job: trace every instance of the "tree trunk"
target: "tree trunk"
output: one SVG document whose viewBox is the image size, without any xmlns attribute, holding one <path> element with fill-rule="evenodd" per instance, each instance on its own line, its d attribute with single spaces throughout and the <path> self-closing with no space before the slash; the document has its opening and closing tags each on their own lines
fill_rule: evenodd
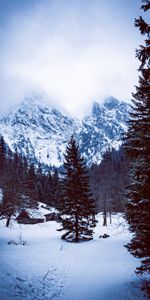
<svg viewBox="0 0 150 300">
<path fill-rule="evenodd" d="M 103 226 L 107 226 L 107 215 L 106 211 L 104 211 L 103 216 Z"/>
<path fill-rule="evenodd" d="M 76 213 L 75 220 L 76 220 L 75 225 L 75 241 L 78 242 L 79 240 L 79 236 L 78 223 L 78 216 Z"/>
<path fill-rule="evenodd" d="M 112 216 L 111 212 L 109 212 L 110 222 L 111 225 L 112 223 Z"/>
<path fill-rule="evenodd" d="M 10 222 L 11 218 L 11 216 L 9 216 L 6 221 L 6 227 L 9 227 Z"/>
</svg>

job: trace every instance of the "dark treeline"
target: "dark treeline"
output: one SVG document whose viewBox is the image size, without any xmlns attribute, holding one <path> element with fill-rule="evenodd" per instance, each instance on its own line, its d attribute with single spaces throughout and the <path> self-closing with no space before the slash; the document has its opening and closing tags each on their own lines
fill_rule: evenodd
<svg viewBox="0 0 150 300">
<path fill-rule="evenodd" d="M 0 202 L 0 216 L 7 218 L 7 226 L 9 226 L 10 219 L 15 215 L 16 211 L 20 211 L 26 208 L 36 208 L 38 204 L 36 202 L 40 201 L 57 208 L 57 203 L 59 188 L 59 182 L 58 177 L 57 170 L 52 172 L 44 173 L 40 164 L 37 168 L 32 164 L 28 163 L 25 157 L 21 157 L 17 152 L 17 149 L 14 153 L 9 149 L 4 140 L 3 137 L 0 137 L 0 186 L 2 194 L 3 201 Z"/>
<path fill-rule="evenodd" d="M 50 171 L 45 171 L 42 165 L 39 163 L 38 167 L 35 167 L 33 163 L 29 164 L 26 158 L 19 155 L 16 150 L 14 154 L 8 147 L 4 141 L 3 137 L 0 138 L 0 185 L 3 195 L 3 201 L 0 205 L 0 212 L 1 216 L 7 218 L 7 226 L 8 226 L 11 218 L 15 215 L 16 211 L 20 211 L 27 208 L 36 208 L 38 200 L 48 205 L 59 209 L 62 198 L 62 187 L 60 178 L 59 178 L 57 169 Z M 127 166 L 129 165 L 125 156 L 125 153 L 121 147 L 119 151 L 111 150 L 113 151 L 108 151 L 104 154 L 103 159 L 100 165 L 93 165 L 89 170 L 91 192 L 94 195 L 92 196 L 96 204 L 96 208 L 97 212 L 101 211 L 104 215 L 105 224 L 106 226 L 106 217 L 108 213 L 115 212 L 121 212 L 125 210 L 125 205 L 126 201 L 123 195 L 125 187 L 128 185 L 128 171 Z"/>
<path fill-rule="evenodd" d="M 122 212 L 125 210 L 126 200 L 124 194 L 125 189 L 128 185 L 128 169 L 129 167 L 128 160 L 122 147 L 117 151 L 116 150 L 108 151 L 104 154 L 103 159 L 100 165 L 93 165 L 90 170 L 90 177 L 91 187 L 95 201 L 96 201 L 98 211 L 102 211 L 105 215 L 108 212 Z"/>
</svg>

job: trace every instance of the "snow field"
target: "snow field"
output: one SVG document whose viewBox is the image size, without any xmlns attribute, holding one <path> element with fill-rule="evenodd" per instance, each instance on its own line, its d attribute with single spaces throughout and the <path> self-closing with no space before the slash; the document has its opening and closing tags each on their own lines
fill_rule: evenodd
<svg viewBox="0 0 150 300">
<path fill-rule="evenodd" d="M 20 300 L 24 299 L 29 300 L 57 300 L 134 300 L 141 300 L 146 299 L 138 287 L 139 281 L 136 277 L 134 271 L 139 262 L 129 254 L 124 246 L 130 238 L 125 222 L 119 213 L 113 216 L 113 223 L 107 227 L 102 227 L 102 215 L 98 216 L 99 221 L 95 230 L 93 241 L 77 243 L 69 243 L 60 239 L 62 232 L 58 232 L 59 224 L 55 222 L 47 222 L 42 224 L 30 225 L 20 225 L 14 222 L 10 228 L 6 228 L 1 220 L 0 226 L 0 264 L 1 268 L 0 277 L 0 300 L 10 300 L 15 299 Z M 27 245 L 8 245 L 9 240 L 20 241 L 20 234 L 22 239 L 27 241 Z M 108 233 L 111 237 L 104 239 L 98 237 L 104 233 Z"/>
</svg>

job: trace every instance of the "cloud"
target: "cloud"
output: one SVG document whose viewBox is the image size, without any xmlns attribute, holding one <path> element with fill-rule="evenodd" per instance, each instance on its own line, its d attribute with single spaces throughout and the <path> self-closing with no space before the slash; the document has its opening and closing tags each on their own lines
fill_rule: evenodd
<svg viewBox="0 0 150 300">
<path fill-rule="evenodd" d="M 121 99 L 130 99 L 133 88 L 137 80 L 137 70 L 138 64 L 134 57 L 134 50 L 138 43 L 138 36 L 131 27 L 130 33 L 131 20 L 125 28 L 125 21 L 118 17 L 118 21 L 113 19 L 116 14 L 115 10 L 107 11 L 108 7 L 104 5 L 104 0 L 102 8 L 98 5 L 98 1 L 94 1 L 92 6 L 89 1 L 87 7 L 83 5 L 86 1 L 71 1 L 69 2 L 65 1 L 47 1 L 37 2 L 38 4 L 27 8 L 24 12 L 20 11 L 11 17 L 6 28 L 0 32 L 1 44 L 1 57 L 0 61 L 1 67 L 0 83 L 1 89 L 1 97 L 0 108 L 4 109 L 22 100 L 25 94 L 31 91 L 44 91 L 49 97 L 50 104 L 56 104 L 57 107 L 62 106 L 71 113 L 75 115 L 80 115 L 89 109 L 90 106 L 94 99 L 100 101 L 108 95 L 112 95 Z"/>
</svg>

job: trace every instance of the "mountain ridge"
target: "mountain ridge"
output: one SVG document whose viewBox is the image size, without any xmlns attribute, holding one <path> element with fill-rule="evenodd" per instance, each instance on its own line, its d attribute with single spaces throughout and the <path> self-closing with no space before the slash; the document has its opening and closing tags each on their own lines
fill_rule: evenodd
<svg viewBox="0 0 150 300">
<path fill-rule="evenodd" d="M 121 137 L 127 130 L 127 123 L 129 112 L 129 105 L 112 97 L 106 99 L 102 105 L 94 101 L 91 113 L 80 119 L 75 118 L 63 113 L 57 109 L 51 107 L 44 103 L 42 97 L 32 96 L 31 97 L 27 97 L 16 107 L 7 113 L 0 116 L 0 134 L 2 135 L 12 151 L 16 149 L 20 153 L 28 158 L 28 160 L 36 162 L 40 161 L 43 164 L 54 166 L 58 167 L 62 165 L 65 151 L 66 145 L 71 135 L 74 135 L 79 145 L 81 153 L 89 166 L 94 163 L 99 164 L 101 161 L 103 153 L 105 152 L 107 148 L 113 148 L 117 149 L 121 144 Z"/>
</svg>

